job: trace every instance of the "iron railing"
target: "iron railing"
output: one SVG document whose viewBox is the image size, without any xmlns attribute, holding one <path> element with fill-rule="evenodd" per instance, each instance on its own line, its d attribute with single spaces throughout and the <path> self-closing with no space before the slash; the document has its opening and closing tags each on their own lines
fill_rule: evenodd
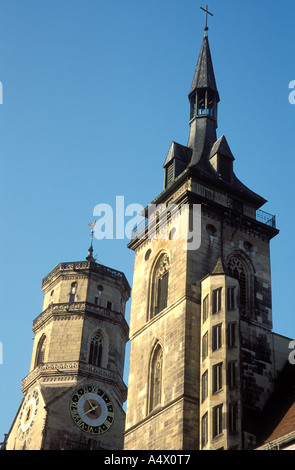
<svg viewBox="0 0 295 470">
<path fill-rule="evenodd" d="M 266 212 L 259 209 L 259 210 L 256 211 L 256 221 L 257 221 L 273 228 L 276 228 L 276 216 L 272 214 Z M 132 240 L 139 237 L 140 233 L 143 237 L 144 236 L 144 232 L 147 227 L 148 227 L 149 223 L 149 219 L 145 218 L 138 224 L 134 226 L 131 232 L 131 238 Z"/>
<path fill-rule="evenodd" d="M 257 210 L 256 213 L 256 220 L 267 225 L 271 227 L 276 228 L 276 216 L 268 213 L 261 210 Z"/>
</svg>

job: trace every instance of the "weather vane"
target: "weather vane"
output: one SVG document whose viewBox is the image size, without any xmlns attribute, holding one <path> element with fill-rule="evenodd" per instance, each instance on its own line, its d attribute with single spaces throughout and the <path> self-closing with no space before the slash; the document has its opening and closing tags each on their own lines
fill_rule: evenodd
<svg viewBox="0 0 295 470">
<path fill-rule="evenodd" d="M 91 261 L 95 261 L 95 258 L 93 256 L 93 239 L 94 229 L 96 222 L 95 220 L 93 223 L 89 223 L 88 226 L 88 227 L 91 226 L 92 228 L 90 233 L 91 233 L 90 239 L 91 241 L 90 246 L 88 252 L 88 257 L 87 255 L 86 260 Z"/>
<path fill-rule="evenodd" d="M 202 10 L 206 13 L 206 22 L 205 26 L 204 31 L 208 31 L 207 21 L 208 17 L 208 14 L 212 16 L 214 15 L 208 11 L 208 5 L 206 5 L 206 9 L 205 9 L 201 7 L 199 8 Z"/>
</svg>

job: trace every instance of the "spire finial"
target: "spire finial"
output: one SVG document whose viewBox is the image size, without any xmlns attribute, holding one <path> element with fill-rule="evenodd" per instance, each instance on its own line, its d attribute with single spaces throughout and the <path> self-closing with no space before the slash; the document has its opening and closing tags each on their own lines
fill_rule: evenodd
<svg viewBox="0 0 295 470">
<path fill-rule="evenodd" d="M 92 222 L 94 223 L 90 223 L 87 225 L 92 227 L 90 234 L 91 232 L 91 234 L 90 238 L 91 242 L 90 246 L 88 250 L 88 254 L 86 258 L 87 261 L 95 261 L 95 258 L 93 256 L 93 239 L 94 227 L 96 223 L 96 221 Z"/>
<path fill-rule="evenodd" d="M 201 9 L 206 13 L 206 17 L 205 28 L 204 27 L 205 34 L 206 34 L 209 28 L 208 28 L 207 24 L 208 14 L 212 16 L 214 15 L 208 11 L 208 5 L 206 5 L 206 9 L 205 9 L 201 7 L 199 8 Z"/>
</svg>

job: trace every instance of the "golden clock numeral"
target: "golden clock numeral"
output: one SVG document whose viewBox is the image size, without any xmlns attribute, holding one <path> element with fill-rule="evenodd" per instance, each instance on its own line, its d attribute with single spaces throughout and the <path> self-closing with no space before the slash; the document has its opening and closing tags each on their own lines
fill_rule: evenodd
<svg viewBox="0 0 295 470">
<path fill-rule="evenodd" d="M 82 428 L 84 425 L 85 424 L 82 419 L 78 416 L 79 417 L 74 418 L 75 421 L 78 426 Z"/>
<path fill-rule="evenodd" d="M 80 418 L 80 416 L 77 409 L 73 409 L 75 410 L 71 410 L 73 418 L 75 419 L 76 418 Z"/>
</svg>

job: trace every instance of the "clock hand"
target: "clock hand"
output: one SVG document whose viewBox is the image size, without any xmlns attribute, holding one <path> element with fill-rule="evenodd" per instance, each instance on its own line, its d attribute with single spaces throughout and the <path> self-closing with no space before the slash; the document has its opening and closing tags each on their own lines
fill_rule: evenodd
<svg viewBox="0 0 295 470">
<path fill-rule="evenodd" d="M 96 406 L 91 408 L 85 412 L 81 415 L 79 416 L 81 417 L 96 409 L 96 407 L 97 409 L 99 405 Z"/>
<path fill-rule="evenodd" d="M 93 406 L 89 398 L 88 399 L 88 394 L 86 393 L 85 395 L 86 399 L 91 407 Z"/>
</svg>

